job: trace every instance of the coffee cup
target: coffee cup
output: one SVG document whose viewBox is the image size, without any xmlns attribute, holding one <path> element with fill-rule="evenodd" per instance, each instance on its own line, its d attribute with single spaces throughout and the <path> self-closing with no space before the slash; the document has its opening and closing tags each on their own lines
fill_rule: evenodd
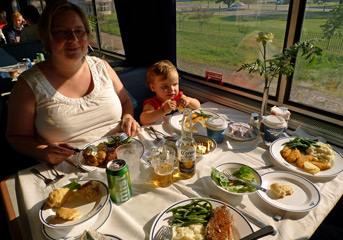
<svg viewBox="0 0 343 240">
<path fill-rule="evenodd" d="M 228 125 L 227 121 L 224 118 L 220 117 L 211 117 L 206 121 L 207 135 L 209 137 L 213 139 L 218 143 L 221 143 L 223 139 L 225 131 Z"/>
<path fill-rule="evenodd" d="M 264 137 L 266 141 L 270 141 L 271 142 L 282 137 L 283 134 L 287 126 L 287 123 L 283 117 L 274 115 L 267 115 L 262 121 L 262 122 L 264 126 Z"/>
</svg>

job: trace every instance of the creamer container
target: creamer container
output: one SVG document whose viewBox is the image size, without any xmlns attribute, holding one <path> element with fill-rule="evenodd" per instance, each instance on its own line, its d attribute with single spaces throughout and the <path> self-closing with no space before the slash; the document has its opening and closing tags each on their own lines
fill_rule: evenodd
<svg viewBox="0 0 343 240">
<path fill-rule="evenodd" d="M 220 117 L 211 117 L 206 121 L 207 135 L 209 137 L 213 139 L 218 143 L 221 143 L 223 139 L 224 135 L 224 133 L 228 125 L 227 121 L 224 118 Z"/>
<path fill-rule="evenodd" d="M 262 121 L 264 125 L 264 137 L 266 141 L 270 141 L 271 142 L 281 137 L 282 137 L 283 133 L 287 127 L 287 124 L 284 118 L 280 116 L 272 115 L 267 115 Z"/>
</svg>

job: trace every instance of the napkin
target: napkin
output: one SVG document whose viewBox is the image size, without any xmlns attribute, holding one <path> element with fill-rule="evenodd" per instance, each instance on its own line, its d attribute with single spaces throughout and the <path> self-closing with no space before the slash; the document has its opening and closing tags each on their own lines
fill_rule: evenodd
<svg viewBox="0 0 343 240">
<path fill-rule="evenodd" d="M 328 141 L 324 138 L 319 136 L 314 136 L 307 133 L 300 127 L 302 126 L 299 126 L 296 130 L 292 132 L 293 131 L 289 131 L 291 135 L 298 136 L 303 138 L 307 138 L 313 140 L 317 140 L 321 142 L 325 143 Z"/>
<path fill-rule="evenodd" d="M 263 142 L 263 140 L 261 136 L 258 136 L 258 137 L 252 140 L 248 141 L 241 141 L 231 140 L 231 139 L 226 141 L 226 143 L 228 147 L 228 149 L 232 150 L 241 149 L 255 148 L 256 146 L 262 142 Z"/>
</svg>

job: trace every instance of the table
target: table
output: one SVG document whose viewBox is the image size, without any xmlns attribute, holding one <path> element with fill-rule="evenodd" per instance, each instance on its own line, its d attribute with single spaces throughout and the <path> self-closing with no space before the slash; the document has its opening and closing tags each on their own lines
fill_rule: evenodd
<svg viewBox="0 0 343 240">
<path fill-rule="evenodd" d="M 258 145 L 239 149 L 230 149 L 226 143 L 226 136 L 223 141 L 214 152 L 207 156 L 197 160 L 197 170 L 195 176 L 187 180 L 176 180 L 174 184 L 166 188 L 155 187 L 151 182 L 154 178 L 152 170 L 148 164 L 141 159 L 139 165 L 140 175 L 132 181 L 133 197 L 128 201 L 121 204 L 113 203 L 111 215 L 104 225 L 99 228 L 100 232 L 113 234 L 125 240 L 144 239 L 149 239 L 150 230 L 157 215 L 175 202 L 189 198 L 198 197 L 208 197 L 214 194 L 226 200 L 231 206 L 243 209 L 266 224 L 271 225 L 279 231 L 276 236 L 269 235 L 263 239 L 306 239 L 311 236 L 343 194 L 343 172 L 331 180 L 322 180 L 310 179 L 321 192 L 321 201 L 319 206 L 310 212 L 300 213 L 285 212 L 282 220 L 278 222 L 272 219 L 274 214 L 283 212 L 266 203 L 256 194 L 241 196 L 234 196 L 219 190 L 214 186 L 210 179 L 211 166 L 215 166 L 225 162 L 234 162 L 243 163 L 255 167 L 273 163 L 277 165 L 271 169 L 258 170 L 261 174 L 266 172 L 278 170 L 286 170 L 273 159 L 269 153 L 268 148 L 263 142 L 254 142 Z M 1 183 L 2 193 L 7 199 L 7 208 L 9 212 L 13 206 L 12 218 L 17 220 L 22 233 L 23 239 L 43 239 L 42 226 L 38 216 L 38 212 L 52 187 L 45 187 L 43 181 L 30 173 L 29 168 L 18 172 L 17 177 L 12 177 Z M 222 106 L 211 102 L 202 104 L 202 108 L 225 115 L 234 121 L 249 122 L 249 115 L 240 111 Z M 55 183 L 55 187 L 62 186 L 71 179 L 78 178 L 88 174 L 65 162 L 55 167 L 59 172 L 67 175 L 67 177 Z M 154 128 L 167 134 L 175 133 L 174 129 L 170 126 L 167 119 L 161 123 L 152 124 Z M 153 138 L 144 129 L 138 138 L 147 148 L 156 144 Z M 52 171 L 42 162 L 36 166 L 45 176 L 53 177 Z M 105 177 L 93 172 L 89 175 L 102 179 L 106 182 Z M 251 223 L 255 232 L 258 227 Z"/>
</svg>

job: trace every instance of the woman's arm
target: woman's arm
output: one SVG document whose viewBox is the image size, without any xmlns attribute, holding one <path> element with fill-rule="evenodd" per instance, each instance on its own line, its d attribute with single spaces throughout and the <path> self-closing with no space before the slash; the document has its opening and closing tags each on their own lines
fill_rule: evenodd
<svg viewBox="0 0 343 240">
<path fill-rule="evenodd" d="M 32 90 L 23 79 L 20 78 L 12 89 L 8 107 L 8 114 L 6 136 L 9 143 L 15 150 L 25 155 L 30 156 L 36 159 L 48 162 L 54 164 L 61 162 L 74 153 L 74 151 L 67 148 L 68 146 L 62 143 L 57 143 L 46 145 L 39 142 L 36 137 L 35 123 L 35 110 L 36 102 Z"/>
<path fill-rule="evenodd" d="M 140 126 L 138 122 L 134 119 L 134 113 L 133 106 L 132 102 L 125 89 L 117 74 L 116 73 L 108 63 L 104 60 L 109 75 L 113 83 L 113 85 L 114 89 L 118 96 L 121 102 L 122 106 L 122 127 L 121 125 L 122 130 L 130 136 L 134 136 L 139 133 L 140 133 Z"/>
</svg>

